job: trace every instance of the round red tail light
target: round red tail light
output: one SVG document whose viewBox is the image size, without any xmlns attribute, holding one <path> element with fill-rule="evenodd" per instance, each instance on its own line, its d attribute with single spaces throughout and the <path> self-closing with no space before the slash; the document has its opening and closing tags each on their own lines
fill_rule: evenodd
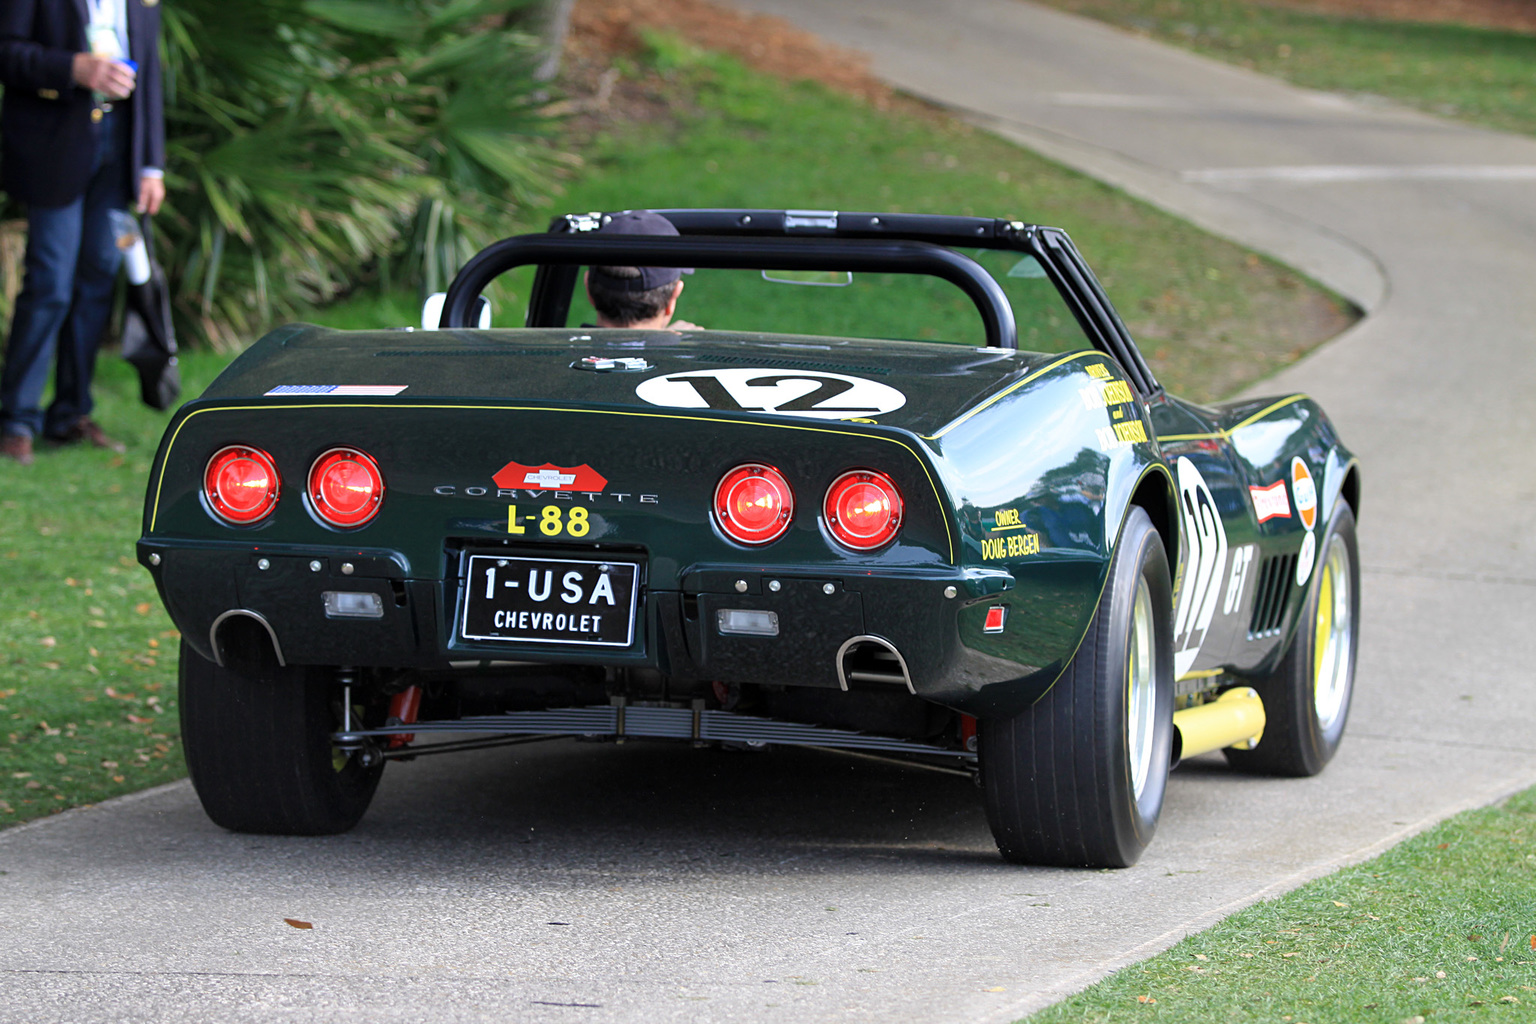
<svg viewBox="0 0 1536 1024">
<path fill-rule="evenodd" d="M 776 540 L 788 529 L 793 516 L 794 501 L 792 491 L 782 474 L 771 466 L 753 463 L 740 466 L 728 472 L 717 485 L 714 497 L 714 511 L 721 528 L 729 537 L 743 544 L 760 545 Z"/>
<path fill-rule="evenodd" d="M 350 448 L 335 448 L 324 453 L 313 464 L 308 477 L 308 493 L 316 514 L 327 523 L 344 528 L 358 527 L 370 521 L 378 512 L 385 488 L 381 473 L 375 460 L 361 451 Z"/>
<path fill-rule="evenodd" d="M 270 514 L 279 499 L 281 481 L 273 460 L 263 450 L 234 444 L 217 451 L 206 466 L 204 482 L 204 493 L 209 507 L 217 517 L 233 524 L 244 525 L 256 522 Z"/>
<path fill-rule="evenodd" d="M 870 550 L 881 546 L 894 539 L 901 526 L 903 505 L 900 494 L 892 480 L 884 474 L 869 470 L 852 470 L 837 478 L 828 490 L 825 501 L 824 512 L 829 529 L 839 543 L 857 550 Z"/>
</svg>

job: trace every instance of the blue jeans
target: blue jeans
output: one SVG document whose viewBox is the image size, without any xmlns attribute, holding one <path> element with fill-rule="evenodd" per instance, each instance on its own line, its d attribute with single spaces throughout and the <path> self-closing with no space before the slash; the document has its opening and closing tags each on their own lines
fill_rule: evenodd
<svg viewBox="0 0 1536 1024">
<path fill-rule="evenodd" d="M 97 125 L 93 172 L 84 195 L 59 207 L 29 207 L 23 285 L 17 298 L 0 378 L 0 433 L 61 437 L 93 408 L 90 390 L 96 355 L 110 313 L 114 283 L 122 255 L 114 241 L 109 211 L 128 207 L 126 114 L 108 113 Z M 54 398 L 45 415 L 41 408 L 50 359 L 56 355 Z"/>
</svg>

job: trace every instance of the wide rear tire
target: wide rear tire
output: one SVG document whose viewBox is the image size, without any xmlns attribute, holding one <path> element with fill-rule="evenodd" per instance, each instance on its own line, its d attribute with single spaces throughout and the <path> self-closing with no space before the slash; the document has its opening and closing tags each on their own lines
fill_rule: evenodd
<svg viewBox="0 0 1536 1024">
<path fill-rule="evenodd" d="M 1096 614 L 1080 647 L 1064 673 L 1037 703 L 1014 717 L 983 719 L 979 724 L 979 758 L 988 820 L 1003 858 L 1014 863 L 1067 866 L 1122 867 L 1133 865 L 1152 838 L 1161 810 L 1169 771 L 1173 726 L 1172 587 L 1163 541 L 1142 509 L 1133 507 L 1126 518 Z"/>
<path fill-rule="evenodd" d="M 1306 778 L 1320 773 L 1337 751 L 1345 730 L 1351 701 L 1357 652 L 1360 596 L 1358 549 L 1353 511 L 1341 497 L 1320 548 L 1309 592 L 1290 646 L 1273 674 L 1246 681 L 1258 692 L 1265 710 L 1266 725 L 1257 745 L 1251 750 L 1228 748 L 1223 752 L 1233 768 L 1256 773 Z"/>
<path fill-rule="evenodd" d="M 356 756 L 338 757 L 330 738 L 340 716 L 340 688 L 316 670 L 278 666 L 272 658 L 237 673 L 205 659 L 183 642 L 179 667 L 182 740 L 191 781 L 208 816 L 218 825 L 236 832 L 295 835 L 323 835 L 343 832 L 354 826 L 368 808 L 382 772 L 382 764 L 364 769 Z"/>
</svg>

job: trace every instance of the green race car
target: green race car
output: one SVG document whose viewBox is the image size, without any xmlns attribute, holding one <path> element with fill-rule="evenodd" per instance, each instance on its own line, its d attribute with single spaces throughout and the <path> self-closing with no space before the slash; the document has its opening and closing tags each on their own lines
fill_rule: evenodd
<svg viewBox="0 0 1536 1024">
<path fill-rule="evenodd" d="M 386 762 L 475 747 L 562 737 L 657 738 L 707 747 L 820 746 L 977 774 L 1001 854 L 1023 864 L 1130 865 L 1153 836 L 1170 768 L 1182 757 L 1219 749 L 1240 770 L 1315 775 L 1339 746 L 1349 707 L 1358 639 L 1357 464 L 1320 408 L 1303 394 L 1201 407 L 1162 390 L 1093 275 L 1062 231 L 1008 220 L 820 211 L 664 210 L 678 237 L 596 234 L 608 214 L 560 217 L 548 231 L 493 244 L 464 266 L 443 302 L 439 329 L 340 332 L 302 324 L 278 328 L 253 346 L 171 421 L 151 471 L 139 552 L 181 634 L 180 701 L 186 762 L 212 820 L 237 831 L 313 834 L 347 830 L 365 813 Z M 583 327 L 582 266 L 694 267 L 683 305 L 706 329 L 643 330 Z M 504 274 L 527 299 L 526 327 L 484 328 L 481 294 Z"/>
</svg>

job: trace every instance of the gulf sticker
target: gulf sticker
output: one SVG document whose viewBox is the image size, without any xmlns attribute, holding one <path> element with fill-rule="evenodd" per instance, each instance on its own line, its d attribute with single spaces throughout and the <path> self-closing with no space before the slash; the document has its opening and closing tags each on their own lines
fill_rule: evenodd
<svg viewBox="0 0 1536 1024">
<path fill-rule="evenodd" d="M 1317 491 L 1311 472 L 1299 456 L 1292 460 L 1290 475 L 1292 495 L 1298 515 L 1305 529 L 1310 531 L 1315 527 L 1317 515 Z"/>
<path fill-rule="evenodd" d="M 1272 518 L 1289 518 L 1291 514 L 1289 502 L 1287 495 L 1285 481 L 1282 480 L 1266 487 L 1249 487 L 1258 523 L 1262 523 Z"/>
</svg>

